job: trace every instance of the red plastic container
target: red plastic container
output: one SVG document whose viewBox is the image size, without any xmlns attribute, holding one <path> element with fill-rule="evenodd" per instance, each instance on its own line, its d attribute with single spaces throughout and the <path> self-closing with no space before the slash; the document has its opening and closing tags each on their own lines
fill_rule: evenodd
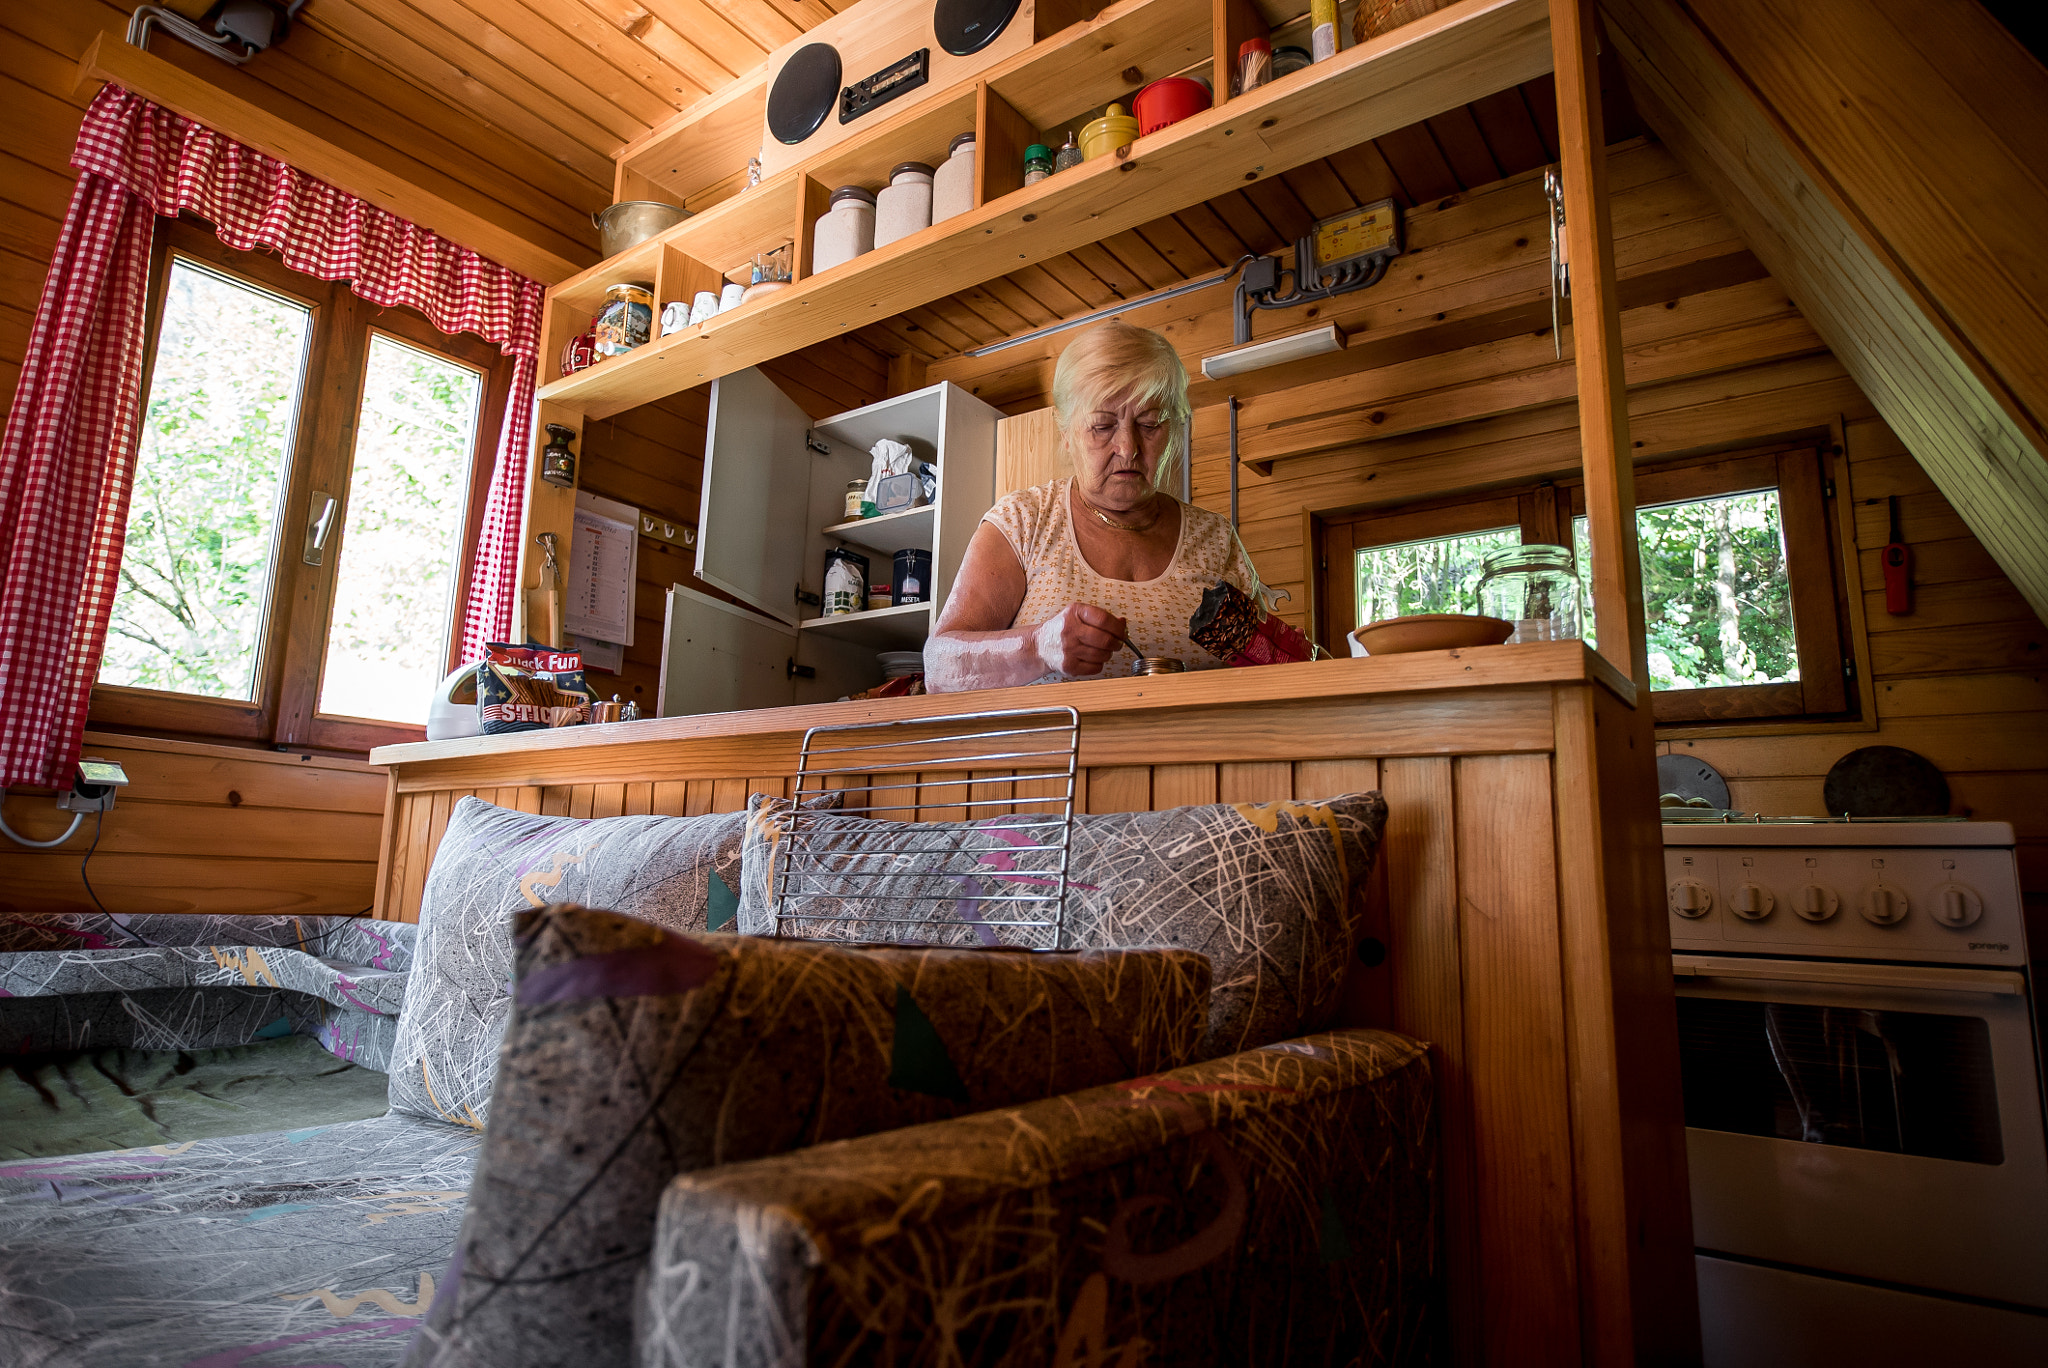
<svg viewBox="0 0 2048 1368">
<path fill-rule="evenodd" d="M 1133 113 L 1139 119 L 1141 136 L 1147 135 L 1210 108 L 1212 104 L 1211 91 L 1200 82 L 1186 77 L 1167 77 L 1153 82 L 1142 89 L 1133 101 Z"/>
</svg>

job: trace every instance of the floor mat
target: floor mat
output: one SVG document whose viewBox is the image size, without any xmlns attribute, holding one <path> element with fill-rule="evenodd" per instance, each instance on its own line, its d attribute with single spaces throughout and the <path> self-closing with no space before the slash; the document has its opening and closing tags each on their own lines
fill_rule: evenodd
<svg viewBox="0 0 2048 1368">
<path fill-rule="evenodd" d="M 308 1036 L 290 1037 L 214 1049 L 152 1051 L 108 1048 L 8 1060 L 0 1073 L 0 1159 L 40 1158 L 334 1124 L 379 1116 L 387 1110 L 387 1075 L 336 1058 Z"/>
</svg>

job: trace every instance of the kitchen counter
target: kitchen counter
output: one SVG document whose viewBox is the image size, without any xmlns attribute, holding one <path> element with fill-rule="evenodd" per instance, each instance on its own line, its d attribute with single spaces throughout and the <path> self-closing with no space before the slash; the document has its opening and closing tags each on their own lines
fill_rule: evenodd
<svg viewBox="0 0 2048 1368">
<path fill-rule="evenodd" d="M 1353 1015 L 1428 1040 L 1439 1087 L 1451 1361 L 1533 1364 L 1679 1360 L 1695 1297 L 1651 721 L 1628 682 L 1577 641 L 725 713 L 390 747 L 371 755 L 390 772 L 378 914 L 416 920 L 428 866 L 455 803 L 467 795 L 530 812 L 571 818 L 743 811 L 753 793 L 787 794 L 806 727 L 1070 704 L 1080 715 L 1077 811 L 1120 812 L 1193 804 L 1301 802 L 1376 787 L 1391 813 L 1369 899 Z M 975 780 L 999 786 L 1004 771 L 974 769 Z"/>
</svg>

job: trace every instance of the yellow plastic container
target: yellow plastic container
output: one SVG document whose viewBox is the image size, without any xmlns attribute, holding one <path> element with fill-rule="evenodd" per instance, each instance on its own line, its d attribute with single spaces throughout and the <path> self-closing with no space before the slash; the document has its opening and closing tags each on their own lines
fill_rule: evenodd
<svg viewBox="0 0 2048 1368">
<path fill-rule="evenodd" d="M 1139 135 L 1139 121 L 1125 111 L 1121 105 L 1112 103 L 1108 106 L 1104 116 L 1085 125 L 1080 134 L 1080 146 L 1085 160 L 1112 153 L 1136 140 Z"/>
</svg>

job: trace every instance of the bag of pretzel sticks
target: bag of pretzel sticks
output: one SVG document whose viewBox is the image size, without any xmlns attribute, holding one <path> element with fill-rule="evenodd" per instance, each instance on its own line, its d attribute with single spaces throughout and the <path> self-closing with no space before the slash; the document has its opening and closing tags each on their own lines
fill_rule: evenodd
<svg viewBox="0 0 2048 1368">
<path fill-rule="evenodd" d="M 477 670 L 480 731 L 488 735 L 580 724 L 589 721 L 592 698 L 585 684 L 580 653 L 540 647 L 492 643 Z"/>
</svg>

